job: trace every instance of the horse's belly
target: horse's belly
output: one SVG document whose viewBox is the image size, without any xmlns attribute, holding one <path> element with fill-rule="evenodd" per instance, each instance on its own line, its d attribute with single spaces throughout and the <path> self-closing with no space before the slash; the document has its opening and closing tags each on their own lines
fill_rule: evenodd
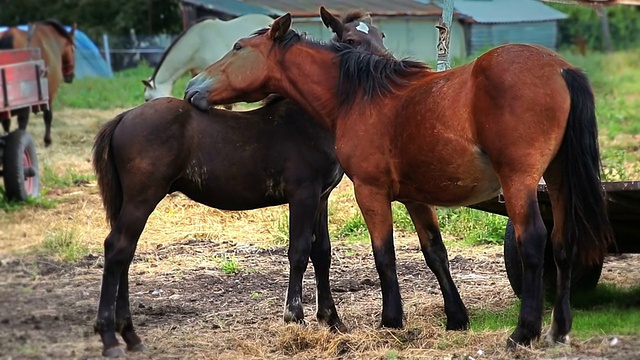
<svg viewBox="0 0 640 360">
<path fill-rule="evenodd" d="M 418 201 L 434 205 L 445 206 L 463 206 L 477 203 L 498 195 L 501 190 L 501 185 L 486 155 L 479 148 L 475 147 L 449 154 L 445 157 L 433 153 L 425 155 L 405 166 L 399 182 L 397 198 Z"/>
</svg>

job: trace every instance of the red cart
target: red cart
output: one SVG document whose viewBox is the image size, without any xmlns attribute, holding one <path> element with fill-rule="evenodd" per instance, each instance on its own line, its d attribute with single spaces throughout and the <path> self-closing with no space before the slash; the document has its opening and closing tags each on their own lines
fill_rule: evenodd
<svg viewBox="0 0 640 360">
<path fill-rule="evenodd" d="M 4 121 L 21 111 L 30 111 L 37 112 L 47 109 L 49 97 L 45 65 L 41 57 L 39 49 L 22 49 L 18 50 L 0 50 L 0 121 Z M 36 198 L 39 194 L 39 174 L 38 163 L 34 143 L 31 137 L 26 131 L 18 130 L 3 134 L 0 129 L 0 177 L 4 177 L 4 193 L 8 199 L 21 201 L 25 200 L 30 196 Z"/>
</svg>

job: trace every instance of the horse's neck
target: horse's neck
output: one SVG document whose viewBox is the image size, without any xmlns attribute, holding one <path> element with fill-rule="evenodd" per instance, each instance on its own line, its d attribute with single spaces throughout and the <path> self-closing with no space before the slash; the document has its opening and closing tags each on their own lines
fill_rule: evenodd
<svg viewBox="0 0 640 360">
<path fill-rule="evenodd" d="M 209 20 L 195 25 L 174 43 L 162 62 L 159 66 L 153 80 L 157 84 L 164 84 L 168 83 L 172 85 L 179 77 L 187 71 L 193 69 L 200 70 L 219 59 L 226 52 L 227 46 L 222 47 L 220 43 L 220 32 L 217 27 L 212 25 Z"/>
<path fill-rule="evenodd" d="M 36 36 L 35 32 L 28 47 L 40 47 L 42 57 L 47 68 L 47 77 L 50 101 L 52 101 L 54 97 L 58 86 L 62 81 L 63 77 L 62 70 L 62 53 L 64 45 L 64 39 L 59 38 L 55 35 L 46 32 Z"/>
<path fill-rule="evenodd" d="M 317 50 L 308 48 L 304 46 L 294 46 L 286 53 L 284 62 L 282 66 L 285 81 L 278 81 L 274 85 L 276 93 L 282 94 L 296 102 L 326 128 L 330 130 L 335 130 L 338 108 L 336 93 L 338 82 L 338 66 L 327 66 L 327 63 L 335 64 L 333 59 L 336 55 L 327 51 L 322 51 L 318 54 Z"/>
</svg>

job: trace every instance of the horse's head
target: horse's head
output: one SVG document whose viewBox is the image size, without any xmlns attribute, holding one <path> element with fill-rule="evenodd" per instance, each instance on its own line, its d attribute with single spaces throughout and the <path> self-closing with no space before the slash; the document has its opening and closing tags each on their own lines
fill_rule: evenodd
<svg viewBox="0 0 640 360">
<path fill-rule="evenodd" d="M 189 81 L 185 90 L 185 99 L 204 111 L 209 108 L 209 103 L 224 104 L 228 104 L 240 101 L 258 101 L 263 99 L 271 93 L 267 88 L 269 75 L 277 72 L 279 59 L 282 54 L 275 42 L 286 42 L 289 37 L 300 37 L 301 35 L 290 30 L 291 24 L 291 15 L 287 13 L 274 21 L 270 28 L 264 28 L 255 32 L 251 36 L 240 39 L 233 45 L 232 49 L 219 60 L 208 67 Z"/>
<path fill-rule="evenodd" d="M 171 94 L 172 86 L 171 82 L 160 83 L 160 84 L 156 83 L 153 78 L 154 77 L 142 81 L 144 88 L 144 100 L 145 102 L 159 97 L 168 96 Z"/>
<path fill-rule="evenodd" d="M 62 71 L 65 83 L 70 83 L 74 80 L 75 62 L 75 37 L 74 37 L 77 26 L 75 22 L 71 30 L 68 34 L 69 35 L 66 42 L 64 43 L 62 51 Z"/>
<path fill-rule="evenodd" d="M 385 36 L 384 33 L 374 26 L 372 19 L 369 14 L 359 11 L 353 11 L 346 14 L 342 20 L 332 14 L 321 5 L 320 10 L 321 18 L 325 26 L 333 31 L 335 35 L 334 41 L 345 43 L 382 56 L 389 54 L 388 50 L 384 45 L 383 40 Z"/>
</svg>

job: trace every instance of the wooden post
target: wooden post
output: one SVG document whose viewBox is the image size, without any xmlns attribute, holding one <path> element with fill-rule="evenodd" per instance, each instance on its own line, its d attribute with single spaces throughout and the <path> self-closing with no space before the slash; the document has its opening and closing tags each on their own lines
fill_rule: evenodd
<svg viewBox="0 0 640 360">
<path fill-rule="evenodd" d="M 438 52 L 436 70 L 439 71 L 443 71 L 450 68 L 450 54 L 449 50 L 451 25 L 453 16 L 453 6 L 454 0 L 444 0 L 443 5 L 442 17 L 436 27 L 438 29 L 439 35 L 437 47 Z"/>
</svg>

